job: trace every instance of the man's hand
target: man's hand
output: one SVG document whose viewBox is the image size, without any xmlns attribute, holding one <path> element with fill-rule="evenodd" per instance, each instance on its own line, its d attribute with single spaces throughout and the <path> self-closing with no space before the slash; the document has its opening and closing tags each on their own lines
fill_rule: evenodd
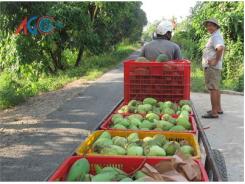
<svg viewBox="0 0 245 184">
<path fill-rule="evenodd" d="M 208 60 L 208 65 L 213 66 L 217 65 L 220 60 L 221 59 L 224 48 L 223 46 L 217 46 L 216 51 L 216 58 L 214 59 Z"/>
<path fill-rule="evenodd" d="M 218 63 L 219 62 L 215 59 L 211 59 L 213 60 L 208 60 L 208 65 L 213 66 L 217 65 Z"/>
</svg>

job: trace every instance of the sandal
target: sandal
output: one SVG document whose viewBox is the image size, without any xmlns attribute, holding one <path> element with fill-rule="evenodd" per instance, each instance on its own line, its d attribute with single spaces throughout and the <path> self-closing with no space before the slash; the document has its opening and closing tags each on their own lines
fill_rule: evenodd
<svg viewBox="0 0 245 184">
<path fill-rule="evenodd" d="M 218 114 L 225 114 L 223 113 L 225 112 L 222 111 L 218 112 Z M 211 110 L 206 112 L 209 113 L 209 114 L 213 112 Z"/>
<path fill-rule="evenodd" d="M 220 116 L 216 115 L 212 115 L 211 113 L 206 113 L 208 114 L 203 115 L 202 118 L 211 119 L 218 118 Z"/>
</svg>

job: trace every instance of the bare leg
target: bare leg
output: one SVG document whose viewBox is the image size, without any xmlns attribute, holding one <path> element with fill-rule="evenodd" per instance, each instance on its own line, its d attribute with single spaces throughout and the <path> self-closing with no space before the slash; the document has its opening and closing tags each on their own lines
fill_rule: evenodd
<svg viewBox="0 0 245 184">
<path fill-rule="evenodd" d="M 222 112 L 223 111 L 221 107 L 221 95 L 219 89 L 217 94 L 218 104 L 218 112 Z"/>
<path fill-rule="evenodd" d="M 218 97 L 217 99 L 218 95 L 218 91 L 216 90 L 211 90 L 210 93 L 211 98 L 212 110 L 212 115 L 218 115 Z"/>
<path fill-rule="evenodd" d="M 211 90 L 209 91 L 210 95 L 211 107 L 211 112 L 213 109 L 214 105 L 213 94 L 213 90 Z"/>
</svg>

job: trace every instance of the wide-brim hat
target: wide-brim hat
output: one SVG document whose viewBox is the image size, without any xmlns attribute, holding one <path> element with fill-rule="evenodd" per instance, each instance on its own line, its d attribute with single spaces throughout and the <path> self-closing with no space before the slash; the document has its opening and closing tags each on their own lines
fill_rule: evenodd
<svg viewBox="0 0 245 184">
<path fill-rule="evenodd" d="M 209 20 L 205 20 L 203 23 L 203 24 L 206 28 L 207 24 L 207 23 L 211 23 L 215 24 L 219 29 L 220 27 L 220 26 L 217 20 L 215 19 L 207 19 Z"/>
</svg>

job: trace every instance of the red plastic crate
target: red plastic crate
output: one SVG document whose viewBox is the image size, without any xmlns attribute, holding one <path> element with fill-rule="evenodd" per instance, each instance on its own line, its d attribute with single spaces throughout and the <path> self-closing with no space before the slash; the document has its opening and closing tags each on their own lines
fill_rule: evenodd
<svg viewBox="0 0 245 184">
<path fill-rule="evenodd" d="M 126 131 L 131 129 L 114 129 L 109 126 L 113 123 L 112 122 L 111 119 L 113 114 L 109 115 L 105 121 L 104 121 L 100 127 L 101 130 L 117 130 Z M 191 123 L 192 129 L 193 130 L 189 130 L 180 132 L 174 132 L 177 133 L 191 133 L 195 134 L 197 133 L 197 129 L 195 120 L 193 116 L 189 116 L 189 122 Z M 158 132 L 160 131 L 156 130 L 141 130 L 144 131 L 148 132 L 149 131 Z M 123 116 L 127 116 L 131 114 L 129 112 L 128 114 L 124 114 Z M 176 118 L 179 116 L 177 115 L 173 115 L 174 118 Z M 161 131 L 159 132 L 164 132 L 165 131 Z M 162 116 L 161 114 L 160 116 Z"/>
<path fill-rule="evenodd" d="M 164 62 L 136 62 L 133 60 L 129 60 L 124 62 L 124 98 L 126 102 L 130 101 L 131 99 L 142 100 L 147 97 L 151 97 L 155 98 L 160 101 L 166 101 L 168 100 L 176 102 L 183 99 L 188 100 L 190 99 L 190 61 L 186 60 L 179 60 Z"/>
<path fill-rule="evenodd" d="M 154 159 L 146 158 L 148 159 L 140 158 L 126 158 L 128 159 L 118 157 L 117 159 L 116 159 L 112 157 L 86 157 L 88 160 L 90 164 L 90 174 L 95 174 L 95 165 L 98 165 L 104 167 L 109 166 L 116 167 L 123 170 L 125 172 L 129 174 L 134 174 L 135 170 L 140 169 L 143 167 L 144 163 L 147 163 L 151 165 L 155 165 L 156 164 L 162 160 L 168 162 L 172 161 L 168 158 Z M 81 156 L 71 156 L 66 159 L 57 169 L 54 173 L 48 180 L 49 181 L 65 181 L 67 175 L 70 168 L 75 161 L 83 157 Z M 193 160 L 199 165 L 202 176 L 202 180 L 200 181 L 209 181 L 208 178 L 207 174 L 203 165 L 200 160 Z"/>
</svg>

